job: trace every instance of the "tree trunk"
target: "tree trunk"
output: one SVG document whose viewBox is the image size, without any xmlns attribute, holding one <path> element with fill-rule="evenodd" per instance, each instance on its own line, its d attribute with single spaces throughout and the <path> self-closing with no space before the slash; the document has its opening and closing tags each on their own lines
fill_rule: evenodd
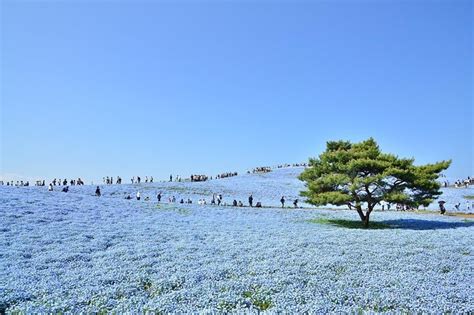
<svg viewBox="0 0 474 315">
<path fill-rule="evenodd" d="M 369 226 L 369 222 L 370 214 L 372 211 L 374 206 L 371 206 L 369 205 L 368 209 L 365 215 L 365 218 L 361 221 L 363 221 L 364 228 L 368 228 Z"/>
<path fill-rule="evenodd" d="M 357 206 L 356 208 L 358 215 L 359 213 L 360 218 L 362 221 L 363 222 L 365 221 L 366 217 L 363 212 L 362 208 L 359 206 Z"/>
<path fill-rule="evenodd" d="M 363 221 L 364 228 L 368 228 L 369 224 L 369 220 L 370 214 L 371 213 L 367 212 Z"/>
</svg>

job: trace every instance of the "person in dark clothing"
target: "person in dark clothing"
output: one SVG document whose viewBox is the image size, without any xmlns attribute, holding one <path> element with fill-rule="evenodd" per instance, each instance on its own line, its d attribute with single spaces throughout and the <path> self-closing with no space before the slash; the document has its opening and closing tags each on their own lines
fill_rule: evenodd
<svg viewBox="0 0 474 315">
<path fill-rule="evenodd" d="M 67 186 L 63 188 L 62 191 L 63 192 L 67 193 L 69 189 L 69 186 Z"/>
<path fill-rule="evenodd" d="M 101 192 L 99 187 L 98 185 L 95 192 L 96 196 L 100 197 L 101 196 Z"/>
<path fill-rule="evenodd" d="M 161 200 L 162 195 L 160 191 L 157 196 L 158 202 L 162 201 Z"/>
<path fill-rule="evenodd" d="M 298 206 L 298 199 L 295 199 L 293 203 L 294 207 L 297 208 Z"/>
<path fill-rule="evenodd" d="M 446 208 L 444 206 L 444 202 L 439 202 L 440 215 L 441 214 L 445 214 L 446 210 Z"/>
<path fill-rule="evenodd" d="M 248 199 L 249 205 L 251 207 L 253 207 L 253 198 L 252 194 L 251 194 Z"/>
<path fill-rule="evenodd" d="M 282 208 L 284 208 L 285 200 L 284 196 L 282 196 L 280 200 L 281 204 L 282 204 Z"/>
<path fill-rule="evenodd" d="M 131 197 L 129 193 L 125 198 L 127 200 L 131 200 Z"/>
<path fill-rule="evenodd" d="M 237 200 L 234 199 L 233 202 L 233 206 L 236 207 L 238 203 L 237 204 Z"/>
<path fill-rule="evenodd" d="M 171 174 L 170 176 L 170 180 L 169 180 L 171 183 L 173 178 Z"/>
<path fill-rule="evenodd" d="M 137 181 L 139 185 L 141 181 L 141 178 L 138 176 L 137 177 Z"/>
</svg>

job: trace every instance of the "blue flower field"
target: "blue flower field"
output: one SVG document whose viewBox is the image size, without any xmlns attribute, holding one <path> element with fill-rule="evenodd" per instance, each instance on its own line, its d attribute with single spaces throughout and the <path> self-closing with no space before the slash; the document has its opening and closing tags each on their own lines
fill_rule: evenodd
<svg viewBox="0 0 474 315">
<path fill-rule="evenodd" d="M 260 312 L 309 312 L 320 313 L 353 312 L 376 313 L 410 312 L 423 313 L 474 313 L 474 219 L 420 212 L 375 211 L 371 217 L 375 228 L 367 230 L 352 227 L 358 218 L 355 211 L 336 209 L 315 209 L 300 201 L 301 210 L 289 208 L 304 186 L 297 178 L 301 168 L 286 168 L 263 174 L 249 174 L 206 182 L 158 183 L 150 184 L 101 186 L 103 197 L 94 197 L 95 186 L 71 186 L 69 193 L 48 192 L 46 187 L 0 187 L 0 312 L 52 313 L 129 312 L 171 313 Z M 445 199 L 449 213 L 457 199 L 465 206 L 462 196 L 472 194 L 473 189 L 446 190 Z M 255 203 L 261 201 L 264 208 L 230 207 L 234 198 L 245 203 L 252 192 Z M 209 205 L 213 193 L 222 194 L 225 205 Z M 173 196 L 178 200 L 190 198 L 194 204 L 169 203 L 168 198 Z M 142 200 L 125 200 L 129 193 L 133 198 L 138 190 L 142 195 Z M 289 206 L 281 210 L 279 200 L 283 194 Z M 162 203 L 157 202 L 156 195 L 160 190 L 163 195 Z M 197 205 L 199 198 L 206 198 L 207 205 Z M 428 208 L 436 210 L 436 203 Z"/>
</svg>

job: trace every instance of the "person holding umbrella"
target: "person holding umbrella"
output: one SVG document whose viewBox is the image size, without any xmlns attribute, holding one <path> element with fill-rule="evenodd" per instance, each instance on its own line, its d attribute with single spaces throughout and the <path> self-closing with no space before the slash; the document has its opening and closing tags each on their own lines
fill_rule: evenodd
<svg viewBox="0 0 474 315">
<path fill-rule="evenodd" d="M 442 200 L 438 201 L 440 212 L 440 214 L 443 214 L 441 215 L 445 214 L 446 210 L 444 206 L 444 205 L 446 202 Z"/>
</svg>

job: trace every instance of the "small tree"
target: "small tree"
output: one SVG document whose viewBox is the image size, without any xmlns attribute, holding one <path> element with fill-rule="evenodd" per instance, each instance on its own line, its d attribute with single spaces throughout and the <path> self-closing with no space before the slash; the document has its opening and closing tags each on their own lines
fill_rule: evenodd
<svg viewBox="0 0 474 315">
<path fill-rule="evenodd" d="M 403 159 L 391 154 L 382 153 L 374 139 L 370 138 L 368 140 L 358 143 L 351 143 L 347 141 L 333 141 L 327 142 L 327 149 L 318 158 L 310 159 L 308 168 L 300 174 L 299 179 L 305 181 L 306 191 L 302 191 L 301 195 L 307 198 L 308 203 L 319 206 L 330 204 L 339 206 L 346 205 L 351 209 L 355 209 L 359 215 L 365 227 L 368 227 L 370 215 L 376 205 L 383 201 L 413 207 L 417 207 L 421 205 L 427 206 L 441 194 L 440 185 L 437 181 L 440 173 L 449 167 L 451 160 L 418 166 L 413 165 L 415 159 Z"/>
</svg>

